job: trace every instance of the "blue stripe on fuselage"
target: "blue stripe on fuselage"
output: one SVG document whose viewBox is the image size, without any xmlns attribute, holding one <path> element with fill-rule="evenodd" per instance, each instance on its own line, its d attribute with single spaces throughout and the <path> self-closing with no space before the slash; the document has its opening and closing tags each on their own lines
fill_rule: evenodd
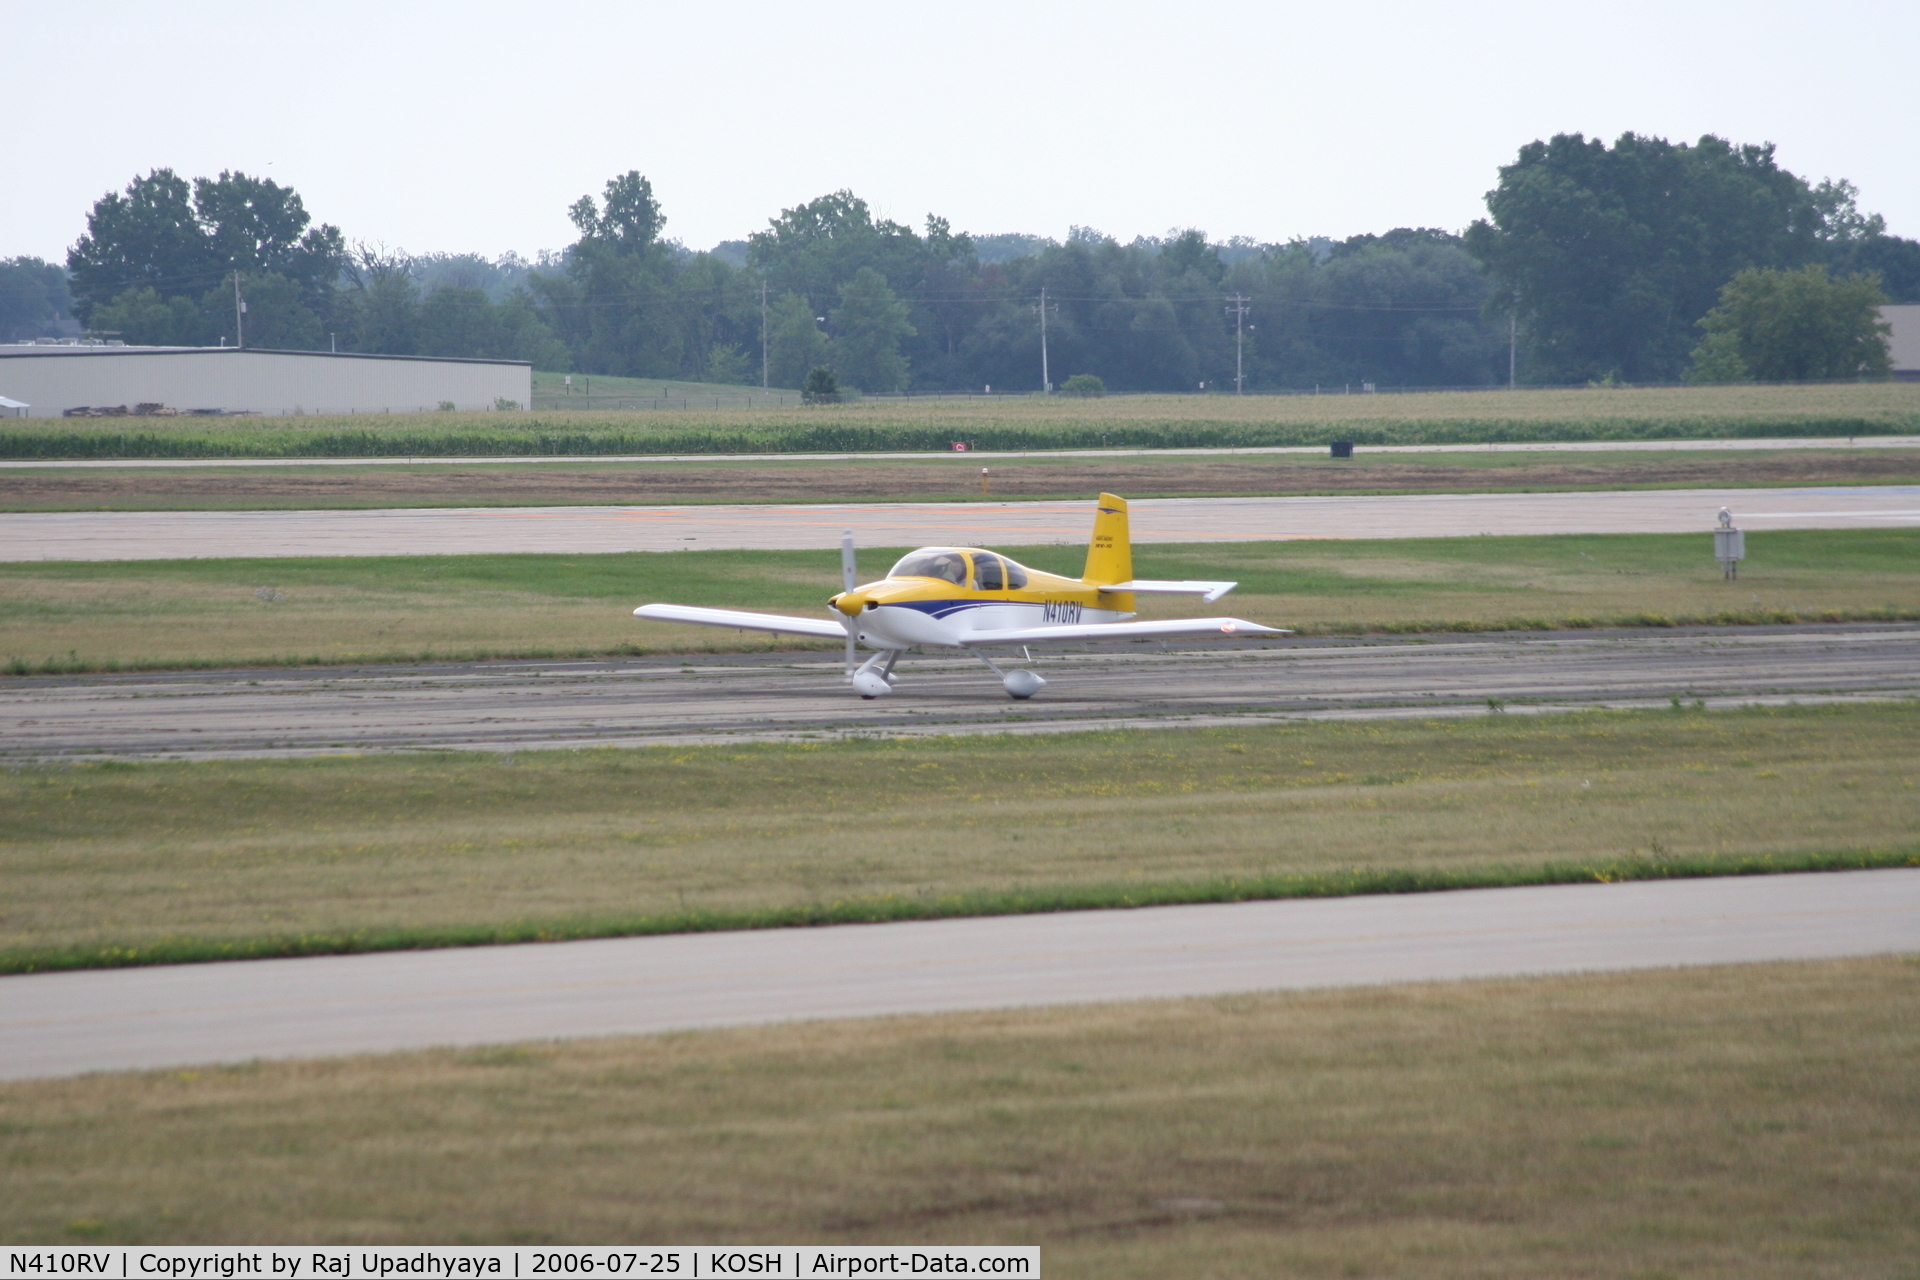
<svg viewBox="0 0 1920 1280">
<path fill-rule="evenodd" d="M 987 600 L 948 600 L 881 602 L 880 609 L 902 608 L 922 612 L 938 620 L 975 608 L 1019 602 Z"/>
</svg>

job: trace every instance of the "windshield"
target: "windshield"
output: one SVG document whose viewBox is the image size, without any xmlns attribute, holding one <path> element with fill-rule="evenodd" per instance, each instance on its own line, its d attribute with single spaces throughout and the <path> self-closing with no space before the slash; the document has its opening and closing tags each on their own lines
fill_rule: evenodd
<svg viewBox="0 0 1920 1280">
<path fill-rule="evenodd" d="M 930 548 L 913 552 L 894 565 L 887 575 L 892 578 L 905 577 L 923 577 L 939 579 L 958 585 L 965 585 L 967 578 L 966 558 L 957 550 Z"/>
</svg>

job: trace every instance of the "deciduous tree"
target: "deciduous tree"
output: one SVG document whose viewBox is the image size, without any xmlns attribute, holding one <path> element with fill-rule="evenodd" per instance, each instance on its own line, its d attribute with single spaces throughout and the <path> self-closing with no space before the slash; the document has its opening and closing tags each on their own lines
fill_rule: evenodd
<svg viewBox="0 0 1920 1280">
<path fill-rule="evenodd" d="M 1711 308 L 1721 286 L 1737 271 L 1751 267 L 1793 268 L 1819 258 L 1822 214 L 1807 183 L 1777 165 L 1772 146 L 1736 146 L 1710 134 L 1689 145 L 1627 133 L 1612 145 L 1572 133 L 1524 146 L 1487 197 L 1491 218 L 1469 228 L 1466 245 L 1487 266 L 1496 284 L 1517 306 L 1529 356 L 1528 375 L 1536 381 L 1565 382 L 1612 376 L 1632 381 L 1666 381 L 1678 375 L 1695 343 L 1695 322 Z"/>
<path fill-rule="evenodd" d="M 390 252 L 384 248 L 360 244 L 352 254 L 347 271 L 348 297 L 343 310 L 349 350 L 394 355 L 417 355 L 419 342 L 418 291 L 410 260 L 404 254 Z"/>
<path fill-rule="evenodd" d="M 908 319 L 908 308 L 898 300 L 882 275 L 871 267 L 863 267 L 840 291 L 840 305 L 829 314 L 835 332 L 829 343 L 829 360 L 838 376 L 866 392 L 894 392 L 905 388 L 909 375 L 908 361 L 900 354 L 900 342 L 918 332 Z"/>
<path fill-rule="evenodd" d="M 192 186 L 169 169 L 159 169 L 130 182 L 124 194 L 110 192 L 95 203 L 87 218 L 87 231 L 68 253 L 67 265 L 72 278 L 75 316 L 84 323 L 92 323 L 94 310 L 132 291 L 149 288 L 159 297 L 188 296 L 196 300 L 217 281 L 220 266 L 212 261 L 205 231 L 192 210 Z"/>
<path fill-rule="evenodd" d="M 1888 342 L 1890 327 L 1879 316 L 1887 297 L 1872 278 L 1860 275 L 1834 279 L 1821 264 L 1795 270 L 1749 269 L 1737 273 L 1721 291 L 1719 303 L 1699 322 L 1707 337 L 1695 350 L 1689 376 L 1692 381 L 1796 381 L 1889 376 L 1891 366 Z"/>
<path fill-rule="evenodd" d="M 826 361 L 827 341 L 809 304 L 797 294 L 788 293 L 780 296 L 772 305 L 769 323 L 769 378 L 774 387 L 800 387 L 812 369 Z"/>
<path fill-rule="evenodd" d="M 57 335 L 68 321 L 71 300 L 65 272 L 58 266 L 35 257 L 22 257 L 0 260 L 0 341 L 17 341 L 28 338 Z"/>
<path fill-rule="evenodd" d="M 265 285 L 263 322 L 270 331 L 292 325 L 283 335 L 318 333 L 318 316 L 328 312 L 346 252 L 340 230 L 329 225 L 313 226 L 299 196 L 290 188 L 230 170 L 189 184 L 168 168 L 131 181 L 124 194 L 109 193 L 96 202 L 89 215 L 87 232 L 68 253 L 76 317 L 93 325 L 95 310 L 135 293 L 115 314 L 124 318 L 130 306 L 157 317 L 138 291 L 151 289 L 162 300 L 185 298 L 202 307 L 201 331 L 219 330 L 218 309 L 231 306 L 231 293 L 218 305 L 209 298 L 238 272 Z M 297 305 L 313 323 L 282 307 L 285 283 L 293 285 Z"/>
<path fill-rule="evenodd" d="M 92 309 L 92 331 L 132 345 L 195 346 L 204 343 L 204 318 L 199 301 L 183 296 L 164 298 L 150 285 L 124 291 L 117 297 Z"/>
</svg>

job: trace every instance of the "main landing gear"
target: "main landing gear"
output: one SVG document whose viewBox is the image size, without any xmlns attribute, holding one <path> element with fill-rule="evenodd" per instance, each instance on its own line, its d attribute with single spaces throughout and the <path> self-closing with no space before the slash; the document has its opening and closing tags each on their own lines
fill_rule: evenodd
<svg viewBox="0 0 1920 1280">
<path fill-rule="evenodd" d="M 1003 687 L 1009 696 L 1016 700 L 1027 700 L 1036 694 L 1047 682 L 1031 669 L 1016 669 L 1012 671 L 1003 671 L 983 652 L 975 650 L 975 655 L 1002 679 Z"/>
<path fill-rule="evenodd" d="M 875 654 L 861 665 L 849 679 L 853 689 L 863 700 L 871 700 L 890 693 L 896 681 L 893 670 L 902 650 L 886 650 Z M 1007 695 L 1016 700 L 1027 700 L 1036 694 L 1047 682 L 1031 669 L 1003 670 L 984 653 L 975 649 L 974 654 L 1000 678 Z"/>
</svg>

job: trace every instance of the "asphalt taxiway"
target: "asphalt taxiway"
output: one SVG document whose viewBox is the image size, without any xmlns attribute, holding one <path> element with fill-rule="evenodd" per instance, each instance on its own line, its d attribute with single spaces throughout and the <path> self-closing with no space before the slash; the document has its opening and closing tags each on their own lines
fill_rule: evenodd
<svg viewBox="0 0 1920 1280">
<path fill-rule="evenodd" d="M 855 697 L 844 683 L 837 653 L 156 673 L 0 679 L 0 758 L 203 758 L 457 749 L 512 750 L 910 734 L 1037 732 L 1186 726 L 1309 718 L 1367 718 L 1661 705 L 1676 697 L 1714 705 L 1920 697 L 1920 624 L 1854 625 L 1426 637 L 1353 641 L 1295 639 L 1237 644 L 1116 644 L 1042 656 L 1034 667 L 1049 683 L 1031 702 L 1011 702 L 986 667 L 970 656 L 907 656 L 894 694 L 870 702 Z"/>
<path fill-rule="evenodd" d="M 1093 518 L 1091 502 L 1053 502 L 448 508 L 421 509 L 0 513 L 0 560 L 134 560 L 179 558 L 616 552 L 694 549 L 813 549 L 837 546 L 845 528 L 864 546 L 1084 544 Z M 1133 541 L 1143 543 L 1707 531 L 1725 506 L 1744 529 L 1920 527 L 1920 486 L 1857 487 L 1145 499 L 1131 503 Z"/>
</svg>

